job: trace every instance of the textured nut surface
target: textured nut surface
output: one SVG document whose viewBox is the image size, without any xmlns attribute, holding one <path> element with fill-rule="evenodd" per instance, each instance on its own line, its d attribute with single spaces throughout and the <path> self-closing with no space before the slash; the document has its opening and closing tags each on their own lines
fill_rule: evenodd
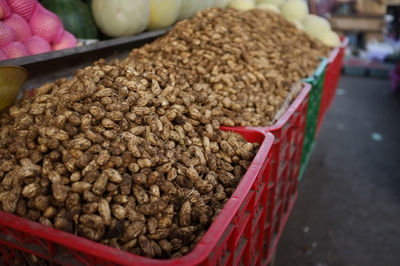
<svg viewBox="0 0 400 266">
<path fill-rule="evenodd" d="M 245 12 L 234 10 L 211 9 L 196 15 L 193 19 L 180 22 L 162 38 L 132 51 L 127 58 L 106 63 L 103 59 L 79 71 L 70 79 L 61 79 L 38 88 L 35 95 L 22 99 L 0 115 L 0 209 L 113 247 L 141 255 L 163 259 L 182 256 L 194 248 L 235 190 L 258 150 L 258 144 L 248 142 L 238 134 L 219 130 L 220 126 L 267 126 L 275 120 L 282 108 L 294 99 L 293 85 L 305 78 L 317 67 L 320 57 L 327 51 L 323 45 L 309 38 L 280 16 L 268 11 L 255 10 Z"/>
</svg>

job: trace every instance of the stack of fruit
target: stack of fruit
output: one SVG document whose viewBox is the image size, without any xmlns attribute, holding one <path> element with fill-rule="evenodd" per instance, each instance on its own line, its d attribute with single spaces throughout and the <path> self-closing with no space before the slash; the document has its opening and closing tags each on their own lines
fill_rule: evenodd
<svg viewBox="0 0 400 266">
<path fill-rule="evenodd" d="M 311 37 L 318 40 L 331 47 L 336 47 L 340 45 L 340 38 L 336 33 L 332 31 L 329 23 L 325 18 L 310 14 L 306 2 L 302 0 L 232 0 L 229 5 L 229 7 L 241 10 L 247 10 L 255 8 L 268 9 L 280 14 L 289 21 L 296 25 L 296 27 L 304 31 Z"/>
<path fill-rule="evenodd" d="M 128 36 L 139 33 L 145 30 L 155 30 L 169 27 L 178 21 L 192 17 L 197 12 L 201 12 L 208 8 L 218 7 L 223 8 L 227 7 L 231 0 L 141 0 L 131 1 L 129 0 L 91 0 L 91 7 L 97 27 L 107 36 L 112 37 L 119 37 Z"/>
<path fill-rule="evenodd" d="M 10 59 L 25 56 L 37 54 L 74 47 L 77 45 L 77 40 L 72 34 L 64 30 L 61 20 L 53 13 L 47 10 L 35 0 L 0 0 L 0 60 Z"/>
</svg>

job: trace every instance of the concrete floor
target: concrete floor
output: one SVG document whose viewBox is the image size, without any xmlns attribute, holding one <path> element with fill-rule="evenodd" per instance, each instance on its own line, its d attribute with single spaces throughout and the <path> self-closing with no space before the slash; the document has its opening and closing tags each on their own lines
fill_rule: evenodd
<svg viewBox="0 0 400 266">
<path fill-rule="evenodd" d="M 395 266 L 400 265 L 400 98 L 389 93 L 390 81 L 374 79 L 343 76 L 334 103 L 327 115 L 308 167 L 299 188 L 299 197 L 295 205 L 277 249 L 276 266 Z"/>
</svg>

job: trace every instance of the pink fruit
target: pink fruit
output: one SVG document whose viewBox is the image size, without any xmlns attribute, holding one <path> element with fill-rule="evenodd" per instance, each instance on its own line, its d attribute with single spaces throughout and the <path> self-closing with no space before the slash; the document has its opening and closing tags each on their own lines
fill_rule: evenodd
<svg viewBox="0 0 400 266">
<path fill-rule="evenodd" d="M 7 0 L 11 10 L 12 10 L 12 12 L 17 14 L 24 18 L 25 20 L 29 21 L 31 18 L 37 4 L 38 4 L 37 0 Z"/>
<path fill-rule="evenodd" d="M 0 53 L 0 62 L 2 60 L 6 60 L 7 58 L 3 52 L 1 50 Z"/>
<path fill-rule="evenodd" d="M 8 19 L 3 22 L 12 28 L 13 28 L 15 35 L 17 41 L 23 42 L 27 39 L 32 36 L 32 33 L 29 24 L 20 16 L 16 14 L 12 14 Z"/>
<path fill-rule="evenodd" d="M 9 59 L 14 58 L 26 56 L 30 55 L 27 49 L 21 42 L 15 41 L 3 48 L 2 51 Z"/>
<path fill-rule="evenodd" d="M 53 43 L 59 43 L 61 41 L 65 31 L 63 27 L 62 26 L 59 30 L 58 34 L 57 32 L 57 36 L 53 41 Z"/>
<path fill-rule="evenodd" d="M 0 22 L 0 48 L 7 46 L 9 44 L 15 40 L 15 34 L 13 29 L 9 26 L 1 21 Z"/>
<path fill-rule="evenodd" d="M 30 54 L 33 54 L 31 55 L 37 54 L 44 53 L 52 51 L 52 49 L 50 45 L 47 41 L 42 38 L 38 36 L 33 36 L 28 39 L 27 39 L 25 43 L 24 43 Z"/>
<path fill-rule="evenodd" d="M 4 0 L 0 0 L 0 19 L 4 19 L 8 18 L 11 14 L 11 11 L 6 1 Z"/>
<path fill-rule="evenodd" d="M 37 35 L 50 42 L 54 41 L 56 39 L 59 32 L 60 28 L 62 28 L 62 23 L 58 16 L 42 7 L 40 4 L 38 4 L 30 20 L 30 23 L 33 35 Z"/>
<path fill-rule="evenodd" d="M 67 31 L 65 31 L 63 36 L 60 42 L 54 44 L 53 47 L 54 50 L 60 50 L 69 48 L 76 47 L 77 43 L 77 41 L 75 37 L 70 33 Z"/>
</svg>

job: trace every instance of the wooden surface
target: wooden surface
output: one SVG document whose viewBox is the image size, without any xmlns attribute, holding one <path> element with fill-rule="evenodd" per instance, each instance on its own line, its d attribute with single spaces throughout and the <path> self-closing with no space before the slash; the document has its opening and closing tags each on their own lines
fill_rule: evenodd
<svg viewBox="0 0 400 266">
<path fill-rule="evenodd" d="M 383 16 L 333 16 L 330 20 L 333 29 L 340 31 L 382 31 L 385 27 L 385 22 Z"/>
<path fill-rule="evenodd" d="M 355 6 L 357 13 L 361 14 L 372 15 L 384 15 L 386 12 L 387 7 L 386 4 L 386 0 L 357 0 Z"/>
<path fill-rule="evenodd" d="M 387 0 L 387 3 L 385 3 L 389 6 L 390 5 L 400 5 L 400 0 Z"/>
<path fill-rule="evenodd" d="M 384 32 L 367 32 L 365 33 L 364 34 L 364 38 L 366 43 L 368 43 L 370 41 L 376 40 L 380 42 L 383 42 L 384 40 Z"/>
<path fill-rule="evenodd" d="M 16 65 L 25 67 L 29 73 L 29 78 L 23 87 L 26 91 L 38 87 L 48 82 L 52 82 L 59 78 L 66 77 L 70 77 L 79 69 L 92 64 L 95 61 L 101 58 L 108 60 L 115 58 L 119 58 L 126 57 L 132 49 L 143 46 L 144 44 L 152 41 L 158 37 L 163 35 L 170 29 L 168 29 L 146 32 L 130 37 L 119 38 L 103 41 L 88 45 L 47 53 L 8 60 L 0 61 L 0 65 Z"/>
</svg>

